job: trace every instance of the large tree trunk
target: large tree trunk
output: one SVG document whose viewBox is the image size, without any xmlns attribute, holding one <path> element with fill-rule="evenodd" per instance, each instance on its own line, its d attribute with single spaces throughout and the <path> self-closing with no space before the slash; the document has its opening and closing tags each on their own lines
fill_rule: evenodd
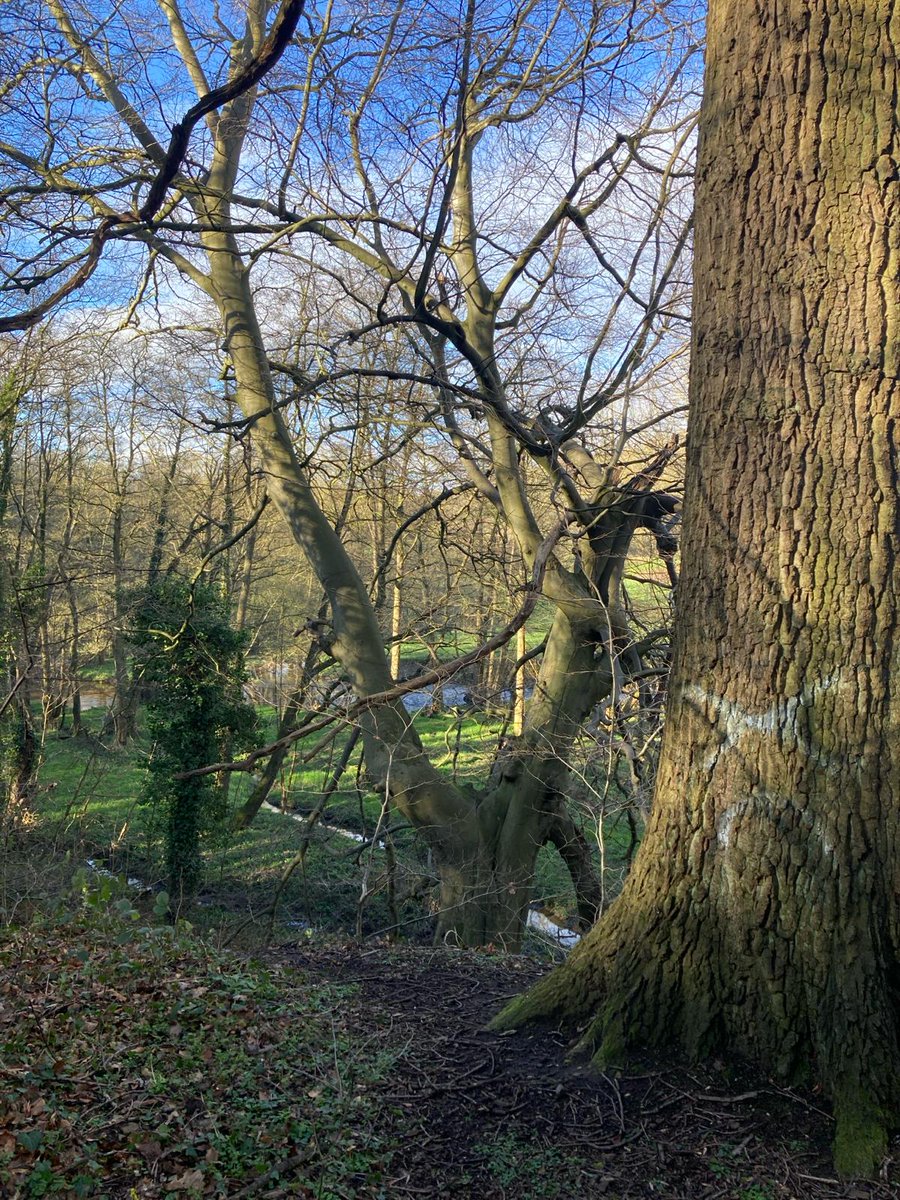
<svg viewBox="0 0 900 1200">
<path fill-rule="evenodd" d="M 620 899 L 567 963 L 498 1018 L 501 1025 L 550 1014 L 590 1023 L 582 1041 L 605 1063 L 619 1061 L 629 1046 L 673 1044 L 696 1056 L 717 1047 L 740 1051 L 787 1078 L 815 1078 L 832 1093 L 837 1120 L 836 1164 L 846 1175 L 868 1173 L 878 1164 L 898 1102 L 898 983 L 900 976 L 900 752 L 898 748 L 898 550 L 897 449 L 900 286 L 900 136 L 895 113 L 900 35 L 895 6 L 879 0 L 814 0 L 786 7 L 770 0 L 719 0 L 710 6 L 707 75 L 697 183 L 696 288 L 687 494 L 675 661 L 654 813 L 637 861 Z"/>
</svg>

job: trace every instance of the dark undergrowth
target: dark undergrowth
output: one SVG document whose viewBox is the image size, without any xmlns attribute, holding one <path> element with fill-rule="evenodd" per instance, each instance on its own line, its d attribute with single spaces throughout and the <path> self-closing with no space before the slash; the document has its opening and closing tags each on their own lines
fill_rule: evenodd
<svg viewBox="0 0 900 1200">
<path fill-rule="evenodd" d="M 27 925 L 5 928 L 0 953 L 0 1040 L 4 1086 L 0 1103 L 0 1196 L 13 1197 L 153 1198 L 169 1195 L 233 1197 L 276 1194 L 328 1198 L 381 1194 L 391 1153 L 375 1132 L 374 1085 L 389 1071 L 398 1048 L 375 1044 L 345 1016 L 348 989 L 297 970 L 244 961 L 211 949 L 188 930 L 149 922 L 124 899 L 116 901 L 89 889 L 50 916 L 34 914 Z"/>
<path fill-rule="evenodd" d="M 533 1028 L 503 1036 L 485 1031 L 490 1016 L 547 968 L 533 957 L 300 938 L 254 956 L 214 947 L 186 922 L 170 925 L 152 892 L 136 897 L 112 880 L 73 870 L 72 861 L 35 858 L 37 843 L 25 838 L 4 847 L 5 920 L 0 932 L 0 1197 L 9 1200 L 55 1196 L 109 1200 L 151 1200 L 168 1196 L 244 1198 L 542 1200 L 667 1198 L 671 1200 L 889 1200 L 900 1195 L 896 1156 L 876 1183 L 847 1185 L 831 1177 L 831 1120 L 816 1096 L 789 1091 L 721 1062 L 694 1069 L 659 1061 L 636 1063 L 621 1076 L 604 1075 L 566 1057 L 570 1032 Z"/>
</svg>

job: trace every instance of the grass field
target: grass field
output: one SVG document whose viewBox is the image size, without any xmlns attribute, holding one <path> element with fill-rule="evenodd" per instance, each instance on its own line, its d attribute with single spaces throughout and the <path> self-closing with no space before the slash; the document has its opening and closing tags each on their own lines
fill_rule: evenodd
<svg viewBox="0 0 900 1200">
<path fill-rule="evenodd" d="M 263 808 L 249 829 L 236 833 L 224 828 L 204 842 L 205 882 L 190 920 L 210 930 L 220 927 L 233 937 L 236 926 L 246 922 L 248 940 L 267 934 L 296 936 L 298 929 L 422 938 L 429 936 L 433 878 L 426 850 L 399 816 L 383 812 L 381 798 L 368 789 L 356 755 L 311 835 L 301 864 L 296 862 L 307 835 L 307 824 Z M 159 815 L 140 800 L 150 746 L 140 738 L 125 750 L 110 748 L 97 739 L 104 712 L 95 708 L 84 715 L 92 736 L 85 739 L 49 737 L 44 748 L 32 833 L 55 855 L 68 855 L 73 870 L 90 857 L 100 867 L 139 879 L 150 888 L 161 887 L 164 876 Z M 482 713 L 458 714 L 416 715 L 417 728 L 436 765 L 462 783 L 482 781 L 496 745 L 501 722 Z M 327 757 L 309 765 L 302 764 L 303 742 L 298 743 L 269 799 L 276 806 L 301 815 L 310 812 L 318 802 L 348 735 L 342 731 L 334 741 Z M 575 901 L 568 875 L 556 852 L 546 847 L 539 856 L 534 898 L 561 923 L 574 912 Z M 610 892 L 616 891 L 629 838 L 627 828 L 608 821 L 605 836 Z M 245 774 L 232 775 L 229 801 L 233 808 L 247 795 L 253 781 Z M 263 708 L 260 720 L 268 733 L 275 727 L 275 711 Z M 341 828 L 367 840 L 358 843 L 341 834 Z M 292 863 L 295 867 L 282 887 L 282 876 Z"/>
</svg>

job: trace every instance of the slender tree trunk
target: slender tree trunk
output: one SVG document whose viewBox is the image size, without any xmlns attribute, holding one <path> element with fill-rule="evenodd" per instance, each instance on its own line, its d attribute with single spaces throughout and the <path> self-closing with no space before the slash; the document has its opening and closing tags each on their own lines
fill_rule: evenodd
<svg viewBox="0 0 900 1200">
<path fill-rule="evenodd" d="M 254 560 L 258 534 L 258 524 L 242 539 L 235 611 L 235 628 L 240 631 L 244 631 L 247 626 L 252 590 Z"/>
<path fill-rule="evenodd" d="M 179 421 L 175 443 L 168 467 L 161 484 L 154 524 L 154 534 L 147 568 L 146 585 L 148 589 L 156 586 L 160 577 L 166 540 L 170 530 L 169 511 L 172 494 L 180 460 L 182 443 L 186 426 L 184 421 Z"/>
<path fill-rule="evenodd" d="M 526 633 L 524 624 L 516 636 L 516 646 L 517 662 L 522 663 L 516 672 L 513 687 L 513 736 L 521 736 L 524 730 L 526 709 L 526 682 L 525 665 L 523 661 L 526 651 Z"/>
<path fill-rule="evenodd" d="M 37 633 L 37 637 L 41 667 L 42 687 L 41 705 L 42 709 L 42 739 L 46 737 L 48 730 L 57 725 L 65 710 L 65 697 L 60 676 L 51 648 L 51 638 L 49 626 L 49 616 L 50 596 L 47 588 L 44 612 Z"/>
<path fill-rule="evenodd" d="M 399 543 L 394 552 L 394 575 L 392 583 L 392 600 L 390 666 L 391 677 L 395 680 L 399 680 L 400 675 L 402 651 L 401 633 L 402 629 L 402 589 L 403 551 Z"/>
<path fill-rule="evenodd" d="M 498 559 L 490 589 L 490 600 L 484 610 L 485 619 L 482 631 L 482 639 L 486 640 L 497 623 L 499 614 L 503 613 L 508 603 L 510 591 L 506 581 L 508 546 L 508 532 L 500 527 Z M 492 705 L 498 705 L 499 695 L 508 667 L 507 647 L 503 647 L 486 659 L 480 681 L 480 689 L 483 697 Z"/>
<path fill-rule="evenodd" d="M 260 526 L 260 522 L 256 521 L 250 530 L 240 541 L 240 555 L 235 572 L 234 592 L 235 596 L 234 611 L 234 624 L 236 629 L 243 632 L 247 628 L 254 578 L 255 557 Z M 256 484 L 249 456 L 249 447 L 244 447 L 245 455 L 243 477 L 243 507 L 247 516 L 254 511 L 263 497 L 263 492 Z"/>
<path fill-rule="evenodd" d="M 57 723 L 64 712 L 65 702 L 63 683 L 52 653 L 50 623 L 52 600 L 52 590 L 47 574 L 47 553 L 50 500 L 50 471 L 49 456 L 42 442 L 39 458 L 38 512 L 36 523 L 36 541 L 37 559 L 43 591 L 41 598 L 40 615 L 35 633 L 41 667 L 42 687 L 41 705 L 42 709 L 41 741 L 45 738 L 49 728 Z"/>
<path fill-rule="evenodd" d="M 119 500 L 113 516 L 113 527 L 111 543 L 115 591 L 114 604 L 114 627 L 112 636 L 115 688 L 111 712 L 107 723 L 111 722 L 116 744 L 123 747 L 136 735 L 136 696 L 129 668 L 127 639 L 125 627 L 127 612 L 125 606 L 125 590 L 126 578 L 124 558 L 124 520 L 123 501 Z"/>
<path fill-rule="evenodd" d="M 30 692 L 26 684 L 20 691 L 10 708 L 11 716 L 10 738 L 11 744 L 8 760 L 10 774 L 9 789 L 9 799 L 10 813 L 15 821 L 31 809 L 36 786 L 39 761 L 38 742 L 31 713 Z"/>
<path fill-rule="evenodd" d="M 81 667 L 81 630 L 80 613 L 77 590 L 72 575 L 70 560 L 71 545 L 76 525 L 75 473 L 78 462 L 76 441 L 73 435 L 73 406 L 71 394 L 66 393 L 66 436 L 67 442 L 66 465 L 66 523 L 57 561 L 58 576 L 64 583 L 71 621 L 66 692 L 71 696 L 73 729 L 73 736 L 79 736 L 83 733 L 80 683 L 79 674 Z"/>
<path fill-rule="evenodd" d="M 82 715 L 81 692 L 79 673 L 81 668 L 80 653 L 81 632 L 80 627 L 80 615 L 77 594 L 73 583 L 69 581 L 66 588 L 71 618 L 71 634 L 69 658 L 69 674 L 71 689 L 73 735 L 77 737 L 82 734 Z"/>
<path fill-rule="evenodd" d="M 695 1055 L 723 1048 L 745 1054 L 785 1077 L 818 1079 L 835 1099 L 837 1167 L 850 1176 L 874 1171 L 899 1108 L 900 804 L 897 437 L 900 420 L 900 132 L 896 117 L 900 32 L 895 5 L 877 0 L 814 0 L 784 7 L 769 0 L 718 0 L 710 6 L 707 75 L 697 181 L 696 276 L 688 477 L 675 661 L 655 805 L 645 840 L 621 898 L 568 962 L 499 1018 L 507 1026 L 537 1014 L 590 1022 L 583 1040 L 604 1064 L 620 1061 L 628 1046 L 674 1044 Z"/>
</svg>

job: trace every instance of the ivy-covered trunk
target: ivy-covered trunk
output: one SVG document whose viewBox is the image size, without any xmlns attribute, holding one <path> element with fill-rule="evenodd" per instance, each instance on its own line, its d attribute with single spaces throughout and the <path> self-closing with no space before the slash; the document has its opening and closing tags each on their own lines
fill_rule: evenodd
<svg viewBox="0 0 900 1200">
<path fill-rule="evenodd" d="M 128 597 L 133 621 L 131 636 L 147 691 L 148 728 L 154 743 L 142 799 L 155 807 L 164 838 L 169 887 L 176 904 L 192 896 L 202 880 L 202 839 L 225 830 L 226 795 L 217 777 L 190 773 L 222 756 L 224 747 L 242 748 L 256 735 L 256 713 L 243 699 L 245 634 L 231 628 L 226 607 L 218 591 L 209 585 L 173 577 Z"/>
<path fill-rule="evenodd" d="M 718 0 L 710 5 L 707 73 L 697 180 L 696 277 L 688 477 L 675 658 L 664 744 L 651 825 L 622 896 L 569 961 L 498 1018 L 501 1026 L 547 1015 L 587 1027 L 582 1040 L 604 1065 L 621 1062 L 629 1047 L 674 1045 L 696 1056 L 717 1049 L 742 1053 L 789 1079 L 822 1083 L 833 1098 L 837 1120 L 836 1163 L 849 1176 L 876 1168 L 900 1099 L 900 904 L 900 693 L 898 689 L 898 447 L 900 336 L 900 132 L 896 117 L 900 32 L 895 5 L 874 0 L 811 0 L 799 6 L 764 0 Z"/>
<path fill-rule="evenodd" d="M 40 755 L 31 710 L 31 699 L 27 676 L 33 663 L 23 644 L 23 624 L 27 620 L 26 609 L 17 599 L 15 580 L 5 526 L 13 479 L 13 453 L 19 406 L 25 390 L 12 372 L 0 384 L 0 675 L 6 696 L 0 716 L 0 833 L 4 835 L 14 828 L 30 808 L 34 795 Z"/>
</svg>

